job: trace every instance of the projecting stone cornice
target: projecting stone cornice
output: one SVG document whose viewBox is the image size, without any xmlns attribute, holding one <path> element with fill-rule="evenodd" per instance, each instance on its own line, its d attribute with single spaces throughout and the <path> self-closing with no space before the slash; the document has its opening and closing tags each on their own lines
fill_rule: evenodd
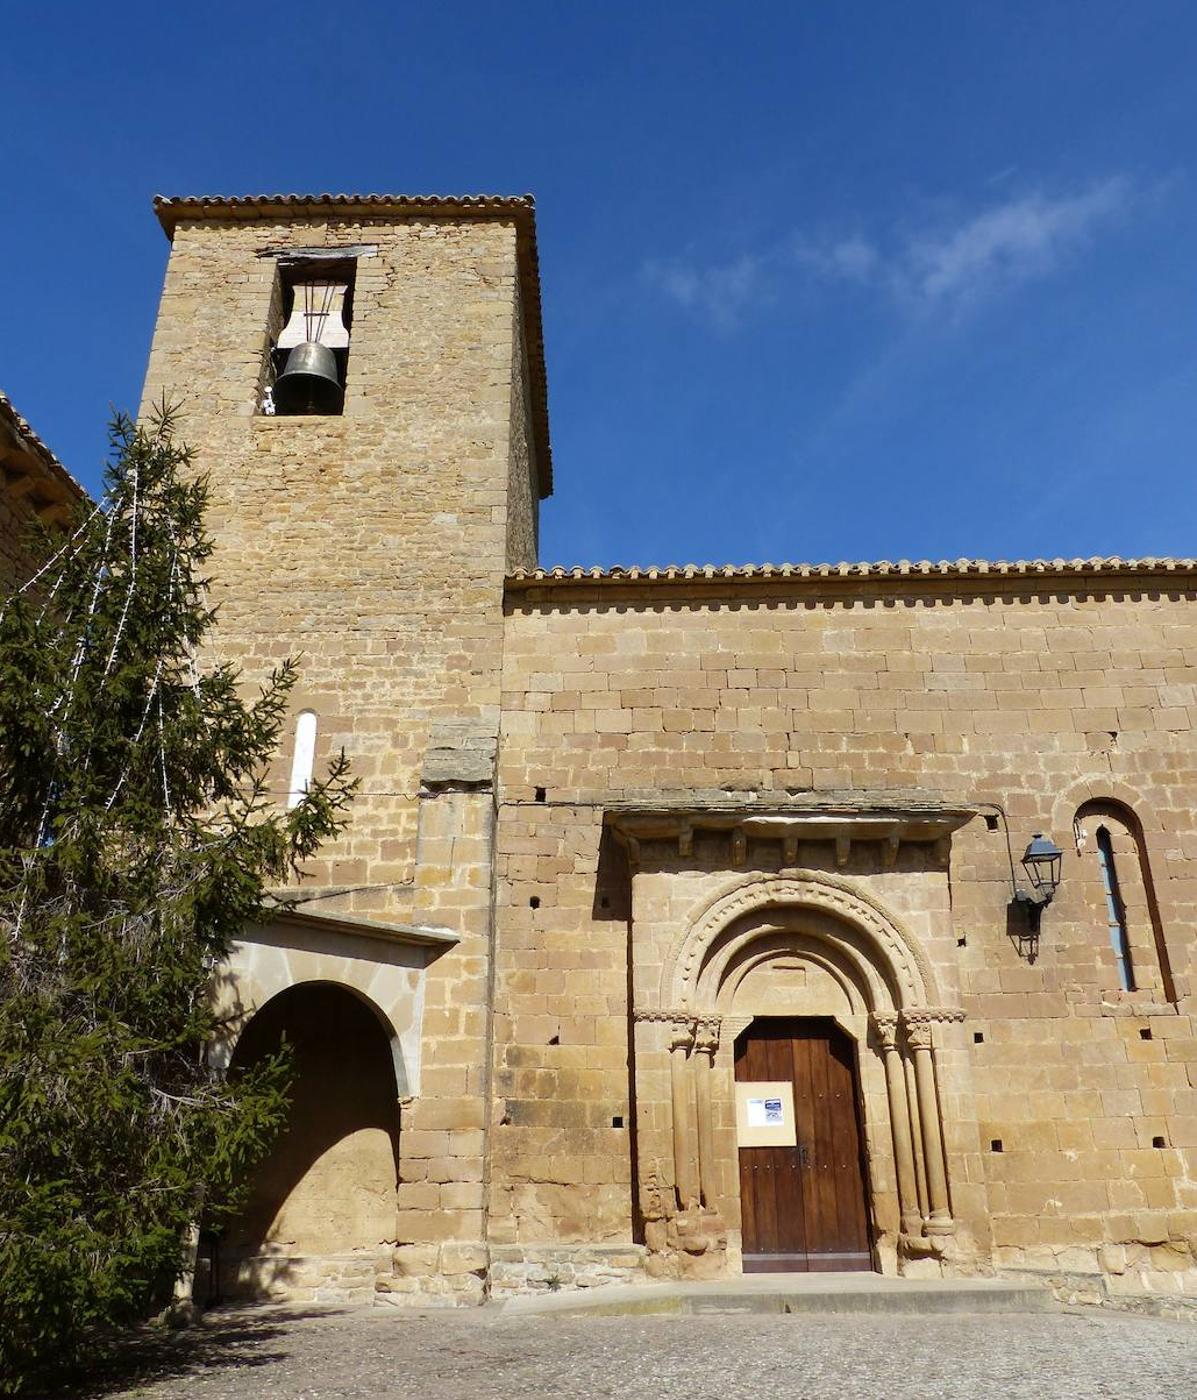
<svg viewBox="0 0 1197 1400">
<path fill-rule="evenodd" d="M 604 821 L 638 863 L 643 842 L 676 841 L 679 857 L 692 856 L 696 833 L 728 833 L 732 867 L 745 863 L 749 839 L 779 842 L 785 864 L 795 864 L 800 842 L 834 843 L 837 866 L 847 866 L 854 844 L 873 843 L 880 846 L 883 865 L 892 869 L 904 844 L 931 846 L 936 864 L 947 863 L 951 834 L 977 815 L 976 809 L 924 799 L 896 803 L 892 793 L 887 800 L 864 797 L 855 801 L 794 801 L 781 806 L 754 806 L 717 799 L 609 806 Z"/>
</svg>

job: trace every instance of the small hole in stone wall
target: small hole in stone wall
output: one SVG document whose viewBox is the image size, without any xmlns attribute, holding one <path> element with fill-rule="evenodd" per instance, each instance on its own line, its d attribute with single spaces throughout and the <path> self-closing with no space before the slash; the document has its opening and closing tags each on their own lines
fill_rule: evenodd
<svg viewBox="0 0 1197 1400">
<path fill-rule="evenodd" d="M 560 1039 L 559 1034 L 553 1034 L 547 1043 L 550 1045 L 560 1045 Z"/>
<path fill-rule="evenodd" d="M 1159 1149 L 1163 1149 L 1167 1147 L 1165 1137 L 1157 1135 L 1153 1137 L 1152 1142 L 1153 1148 Z"/>
<path fill-rule="evenodd" d="M 1004 1151 L 1003 1142 L 1001 1139 L 992 1139 L 990 1145 L 990 1151 L 996 1153 L 1001 1153 Z"/>
<path fill-rule="evenodd" d="M 1147 1041 L 1153 1039 L 1153 1034 L 1151 1028 L 1147 1027 L 1144 1027 L 1139 1030 L 1140 1039 Z"/>
<path fill-rule="evenodd" d="M 539 909 L 541 904 L 540 896 L 532 896 L 529 900 L 529 907 L 534 910 Z"/>
<path fill-rule="evenodd" d="M 534 791 L 535 801 L 539 803 L 545 803 L 547 794 L 545 786 L 537 786 Z"/>
<path fill-rule="evenodd" d="M 998 815 L 994 813 L 984 815 L 986 827 L 989 831 L 996 831 L 999 827 L 999 820 Z"/>
<path fill-rule="evenodd" d="M 984 1043 L 984 1033 L 980 1031 L 973 1032 L 973 1040 L 975 1044 L 979 1044 Z"/>
<path fill-rule="evenodd" d="M 957 940 L 957 947 L 963 948 L 967 946 L 967 940 L 966 936 L 960 936 Z"/>
<path fill-rule="evenodd" d="M 611 1124 L 612 1128 L 624 1128 L 624 1117 L 621 1115 L 616 1115 L 612 1117 Z"/>
</svg>

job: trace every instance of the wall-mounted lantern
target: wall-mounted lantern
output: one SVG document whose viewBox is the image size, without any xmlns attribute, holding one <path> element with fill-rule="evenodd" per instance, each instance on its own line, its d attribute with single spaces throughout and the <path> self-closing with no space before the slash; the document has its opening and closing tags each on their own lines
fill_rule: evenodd
<svg viewBox="0 0 1197 1400">
<path fill-rule="evenodd" d="M 1037 959 L 1042 910 L 1054 899 L 1061 879 L 1063 853 L 1050 836 L 1035 832 L 1020 861 L 1033 889 L 1028 891 L 1018 885 L 1009 825 L 1004 808 L 999 803 L 978 803 L 981 809 L 991 809 L 985 819 L 989 830 L 996 830 L 1000 823 L 1004 828 L 1010 876 L 1011 898 L 1008 907 L 1007 932 L 1032 963 Z"/>
<path fill-rule="evenodd" d="M 1025 914 L 1025 923 L 1017 936 L 1026 947 L 1033 962 L 1037 953 L 1042 911 L 1052 900 L 1060 883 L 1063 853 L 1050 837 L 1036 832 L 1026 848 L 1021 862 L 1033 887 L 1034 893 L 1015 885 L 1013 903 Z"/>
<path fill-rule="evenodd" d="M 1043 905 L 1050 903 L 1060 882 L 1063 852 L 1050 838 L 1041 833 L 1035 833 L 1032 838 L 1022 858 L 1022 865 Z"/>
</svg>

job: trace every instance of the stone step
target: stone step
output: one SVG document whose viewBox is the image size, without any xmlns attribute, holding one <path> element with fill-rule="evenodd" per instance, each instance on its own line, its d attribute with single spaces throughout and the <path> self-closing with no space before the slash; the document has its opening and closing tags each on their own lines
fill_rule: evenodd
<svg viewBox="0 0 1197 1400">
<path fill-rule="evenodd" d="M 508 1298 L 491 1304 L 504 1310 L 562 1316 L 735 1313 L 756 1314 L 814 1313 L 1018 1313 L 1044 1311 L 1055 1306 L 1049 1291 L 1029 1283 L 998 1280 L 907 1280 L 868 1274 L 774 1274 L 707 1283 L 664 1283 L 611 1286 L 593 1289 Z"/>
</svg>

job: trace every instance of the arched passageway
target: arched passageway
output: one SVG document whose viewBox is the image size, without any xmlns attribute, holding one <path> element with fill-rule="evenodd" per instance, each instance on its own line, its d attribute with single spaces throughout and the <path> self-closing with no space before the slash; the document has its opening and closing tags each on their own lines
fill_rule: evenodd
<svg viewBox="0 0 1197 1400">
<path fill-rule="evenodd" d="M 265 1159 L 255 1168 L 249 1193 L 238 1217 L 226 1227 L 219 1247 L 221 1292 L 227 1296 L 267 1296 L 292 1292 L 308 1260 L 376 1251 L 394 1238 L 398 1160 L 398 1106 L 391 1048 L 376 1011 L 353 991 L 330 983 L 308 983 L 281 991 L 256 1013 L 240 1037 L 233 1060 L 233 1072 L 279 1050 L 285 1039 L 292 1056 L 291 1104 L 286 1128 Z"/>
</svg>

